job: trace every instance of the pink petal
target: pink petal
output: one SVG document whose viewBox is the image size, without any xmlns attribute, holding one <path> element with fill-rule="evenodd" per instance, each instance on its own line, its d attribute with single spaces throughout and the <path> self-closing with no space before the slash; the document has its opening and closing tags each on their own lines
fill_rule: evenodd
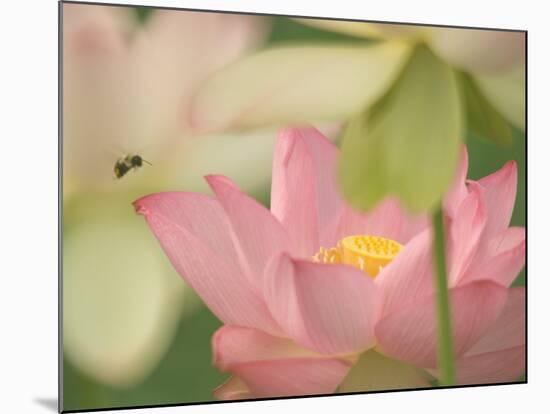
<svg viewBox="0 0 550 414">
<path fill-rule="evenodd" d="M 482 190 L 479 184 L 475 183 L 471 183 L 470 188 L 470 193 L 464 197 L 460 205 L 455 211 L 454 216 L 450 220 L 449 233 L 448 237 L 449 241 L 449 251 L 448 268 L 450 285 L 454 286 L 463 272 L 465 271 L 475 256 L 478 245 L 487 221 L 487 213 Z"/>
<path fill-rule="evenodd" d="M 341 200 L 336 189 L 335 177 L 337 150 L 335 146 L 317 130 L 313 128 L 294 129 L 281 130 L 277 143 L 274 156 L 271 202 L 271 210 L 284 226 L 295 244 L 297 254 L 303 257 L 311 256 L 317 252 L 321 244 L 320 236 L 323 230 L 336 214 L 341 204 Z"/>
<path fill-rule="evenodd" d="M 276 253 L 280 251 L 288 251 L 290 247 L 289 239 L 283 227 L 269 211 L 255 200 L 240 191 L 227 177 L 210 175 L 205 178 L 215 193 L 227 216 L 231 225 L 230 233 L 236 246 L 240 263 L 251 283 L 261 288 L 263 271 L 267 261 Z"/>
<path fill-rule="evenodd" d="M 509 225 L 513 210 L 516 196 L 517 184 L 517 165 L 515 161 L 510 161 L 503 166 L 500 170 L 479 180 L 479 184 L 481 184 L 484 190 L 488 213 L 487 227 L 486 232 L 489 238 L 500 233 L 506 229 Z"/>
<path fill-rule="evenodd" d="M 373 235 L 387 238 L 402 242 L 401 234 L 402 228 L 406 220 L 404 213 L 395 199 L 391 198 L 386 198 L 373 209 L 370 213 L 366 213 L 355 210 L 346 205 L 342 210 L 337 229 L 337 238 L 340 239 L 347 236 L 354 235 Z"/>
<path fill-rule="evenodd" d="M 486 334 L 470 349 L 466 352 L 465 356 L 470 356 L 517 347 L 525 344 L 525 328 L 526 324 L 525 307 L 526 302 L 525 295 L 525 287 L 508 288 L 508 299 L 504 308 L 501 314 L 497 320 L 490 328 Z"/>
<path fill-rule="evenodd" d="M 327 394 L 333 393 L 349 371 L 350 366 L 345 362 L 335 359 L 301 359 L 248 362 L 235 366 L 234 371 L 249 387 L 253 394 L 258 397 L 270 397 Z"/>
<path fill-rule="evenodd" d="M 373 281 L 360 270 L 346 265 L 324 264 L 292 259 L 286 254 L 280 254 L 271 261 L 266 271 L 264 293 L 272 314 L 292 339 L 305 346 L 326 354 L 337 354 L 360 351 L 372 346 L 373 342 L 372 326 L 378 315 L 378 304 L 377 291 Z"/>
<path fill-rule="evenodd" d="M 509 288 L 509 295 L 504 310 L 497 320 L 489 330 L 456 364 L 458 382 L 462 384 L 473 383 L 489 383 L 515 381 L 524 373 L 526 368 L 525 349 L 525 287 Z"/>
<path fill-rule="evenodd" d="M 143 215 L 171 262 L 178 272 L 193 288 L 217 317 L 226 323 L 262 328 L 271 332 L 280 332 L 257 288 L 249 282 L 234 260 L 231 244 L 227 239 L 228 225 L 224 221 L 223 211 L 214 199 L 204 195 L 185 193 L 159 193 L 141 198 L 134 203 L 137 212 Z"/>
<path fill-rule="evenodd" d="M 429 295 L 433 292 L 433 266 L 431 244 L 432 241 L 431 230 L 425 230 L 408 243 L 392 262 L 382 269 L 375 280 L 376 285 L 379 286 L 382 306 L 382 315 L 388 315 L 393 313 L 400 309 Z"/>
<path fill-rule="evenodd" d="M 504 286 L 509 286 L 515 280 L 525 263 L 525 232 L 524 228 L 511 227 L 505 230 L 491 241 L 488 246 L 486 256 L 493 255 L 480 263 L 476 263 L 463 278 L 464 281 L 485 280 L 491 280 Z"/>
<path fill-rule="evenodd" d="M 216 331 L 212 339 L 212 344 L 214 357 L 214 363 L 220 370 L 225 371 L 230 370 L 233 365 L 244 362 L 275 359 L 312 357 L 310 358 L 321 358 L 323 356 L 296 344 L 290 339 L 270 335 L 260 330 L 256 329 L 237 326 L 225 325 Z"/>
<path fill-rule="evenodd" d="M 235 376 L 231 376 L 228 380 L 218 387 L 213 391 L 213 395 L 216 399 L 221 400 L 227 400 L 248 399 L 253 397 L 250 391 L 244 382 L 239 378 Z"/>
<path fill-rule="evenodd" d="M 405 213 L 406 220 L 404 221 L 402 226 L 400 235 L 397 241 L 400 241 L 401 244 L 407 244 L 411 240 L 430 226 L 430 222 L 428 217 L 426 214 L 412 215 Z"/>
<path fill-rule="evenodd" d="M 207 195 L 188 192 L 162 192 L 146 196 L 134 202 L 137 212 L 141 214 L 153 214 L 161 216 L 175 225 L 184 229 L 222 257 L 233 262 L 237 267 L 238 263 L 237 252 L 230 235 L 230 227 L 222 207 L 216 199 Z"/>
<path fill-rule="evenodd" d="M 271 209 L 273 213 L 285 227 L 292 240 L 296 253 L 303 257 L 312 256 L 320 247 L 318 208 L 317 204 L 316 173 L 312 158 L 307 145 L 301 138 L 300 130 L 291 130 L 281 132 L 275 150 L 273 165 L 272 192 L 271 199 Z"/>
<path fill-rule="evenodd" d="M 444 198 L 444 210 L 447 216 L 452 217 L 456 214 L 456 211 L 461 204 L 463 199 L 467 196 L 468 192 L 466 185 L 466 180 L 468 168 L 468 154 L 466 146 L 463 145 L 461 159 L 457 171 L 449 190 Z"/>
<path fill-rule="evenodd" d="M 520 244 L 525 240 L 525 227 L 509 227 L 500 234 L 492 239 L 489 244 L 488 253 L 492 255 L 497 255 L 518 246 Z"/>
<path fill-rule="evenodd" d="M 525 371 L 526 366 L 525 351 L 525 344 L 514 348 L 466 357 L 459 359 L 456 364 L 456 372 L 457 384 L 475 384 L 511 382 L 518 381 L 520 377 Z"/>
<path fill-rule="evenodd" d="M 411 363 L 417 366 L 431 368 L 437 366 L 437 328 L 435 298 L 433 294 L 423 299 L 404 307 L 400 310 L 383 318 L 376 326 L 375 330 L 381 352 L 388 356 Z M 492 282 L 483 281 L 469 284 L 451 289 L 449 293 L 451 303 L 454 346 L 455 355 L 459 356 L 463 354 L 481 337 L 494 322 L 500 314 L 505 304 L 507 296 L 507 289 Z"/>
<path fill-rule="evenodd" d="M 475 254 L 470 261 L 469 266 L 461 275 L 455 274 L 461 284 L 470 281 L 487 279 L 508 286 L 518 274 L 524 263 L 524 246 L 519 243 L 513 249 L 497 254 L 495 249 L 502 249 L 519 237 L 517 233 L 508 242 L 509 236 L 504 236 L 508 227 L 514 206 L 517 183 L 517 164 L 512 160 L 496 172 L 483 178 L 477 182 L 470 182 L 470 188 L 480 187 L 483 191 L 487 214 L 485 228 L 477 246 Z"/>
<path fill-rule="evenodd" d="M 330 357 L 325 357 L 295 344 L 289 339 L 271 336 L 259 330 L 232 326 L 224 326 L 217 331 L 213 338 L 214 364 L 223 371 L 229 371 L 240 378 L 255 397 L 317 394 L 334 392 L 350 368 L 351 362 Z"/>
<path fill-rule="evenodd" d="M 392 197 L 387 197 L 368 213 L 355 210 L 346 204 L 341 210 L 337 225 L 337 240 L 347 236 L 361 234 L 374 235 L 395 240 L 402 244 L 406 244 L 411 239 L 426 228 L 428 224 L 427 218 L 424 214 L 420 215 L 412 215 L 406 212 L 400 204 L 399 201 Z"/>
<path fill-rule="evenodd" d="M 249 387 L 254 396 L 261 397 L 293 396 L 323 394 L 327 394 L 335 392 L 339 384 L 343 380 L 350 368 L 349 363 L 336 359 L 297 359 L 287 360 L 269 360 L 243 363 L 235 366 L 233 370 Z"/>
</svg>

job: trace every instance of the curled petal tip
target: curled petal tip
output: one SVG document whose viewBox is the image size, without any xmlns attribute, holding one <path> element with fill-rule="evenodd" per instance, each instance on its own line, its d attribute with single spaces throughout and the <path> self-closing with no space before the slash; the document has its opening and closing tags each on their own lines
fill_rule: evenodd
<svg viewBox="0 0 550 414">
<path fill-rule="evenodd" d="M 225 176 L 220 174 L 210 174 L 203 177 L 214 192 L 225 189 L 225 188 L 238 189 L 238 187 L 232 180 Z"/>
<path fill-rule="evenodd" d="M 498 170 L 494 173 L 490 175 L 495 175 L 500 173 L 502 177 L 510 178 L 512 176 L 517 175 L 517 162 L 514 160 L 510 160 L 505 163 L 500 170 Z"/>
<path fill-rule="evenodd" d="M 295 141 L 289 134 L 282 132 L 279 136 L 279 141 L 277 147 L 278 151 L 280 149 L 282 165 L 283 167 L 287 167 L 290 161 L 293 152 Z"/>
<path fill-rule="evenodd" d="M 517 171 L 517 161 L 515 160 L 510 160 L 512 161 L 508 161 L 505 165 L 505 169 L 506 168 L 511 171 Z"/>
<path fill-rule="evenodd" d="M 143 201 L 149 196 L 144 196 L 132 202 L 134 209 L 137 214 L 146 216 L 148 211 L 148 209 L 144 206 Z"/>
</svg>

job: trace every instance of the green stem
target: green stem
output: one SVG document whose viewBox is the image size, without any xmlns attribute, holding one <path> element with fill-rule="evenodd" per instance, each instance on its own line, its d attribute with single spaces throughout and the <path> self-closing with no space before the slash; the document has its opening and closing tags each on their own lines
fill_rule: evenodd
<svg viewBox="0 0 550 414">
<path fill-rule="evenodd" d="M 455 381 L 454 354 L 453 349 L 452 333 L 446 272 L 445 245 L 444 223 L 442 209 L 440 208 L 433 214 L 432 219 L 434 231 L 434 266 L 435 268 L 434 279 L 437 295 L 438 344 L 438 353 L 440 380 L 440 385 L 453 385 Z"/>
</svg>

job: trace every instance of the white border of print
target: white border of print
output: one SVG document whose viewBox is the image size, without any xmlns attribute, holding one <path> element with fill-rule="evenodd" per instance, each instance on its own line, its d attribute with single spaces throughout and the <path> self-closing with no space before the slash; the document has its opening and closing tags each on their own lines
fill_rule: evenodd
<svg viewBox="0 0 550 414">
<path fill-rule="evenodd" d="M 3 22 L 0 26 L 2 42 L 2 60 L 0 81 L 2 105 L 0 175 L 2 180 L 0 210 L 1 327 L 2 395 L 0 402 L 3 412 L 52 413 L 57 394 L 57 0 L 13 0 L 2 5 Z M 550 279 L 545 264 L 549 210 L 547 159 L 550 152 L 550 137 L 547 93 L 550 70 L 547 39 L 550 35 L 543 8 L 536 3 L 468 0 L 457 2 L 375 0 L 371 1 L 341 0 L 331 2 L 284 0 L 169 0 L 129 1 L 120 0 L 116 3 L 329 17 L 435 24 L 474 26 L 528 30 L 529 48 L 528 80 L 529 138 L 528 166 L 529 186 L 528 210 L 529 228 L 529 350 L 528 385 L 518 385 L 316 398 L 132 410 L 123 411 L 129 413 L 268 413 L 316 411 L 320 412 L 371 413 L 415 412 L 451 414 L 487 410 L 499 413 L 517 413 L 530 406 L 547 406 L 547 379 L 550 372 L 549 360 L 550 338 L 547 319 L 550 287 Z"/>
</svg>

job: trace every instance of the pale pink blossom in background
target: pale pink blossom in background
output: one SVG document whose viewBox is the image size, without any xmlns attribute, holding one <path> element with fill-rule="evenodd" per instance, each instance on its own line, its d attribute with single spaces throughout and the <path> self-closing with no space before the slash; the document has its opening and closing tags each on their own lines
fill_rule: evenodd
<svg viewBox="0 0 550 414">
<path fill-rule="evenodd" d="M 155 10 L 144 24 L 139 23 L 134 9 L 126 7 L 68 4 L 63 6 L 63 129 L 65 190 L 85 190 L 92 189 L 120 191 L 121 184 L 113 184 L 113 168 L 115 160 L 127 153 L 138 153 L 152 161 L 156 167 L 152 172 L 167 171 L 169 176 L 173 164 L 181 165 L 190 151 L 185 142 L 190 135 L 189 127 L 181 116 L 198 85 L 211 73 L 261 44 L 269 32 L 268 21 L 257 16 L 166 10 Z M 167 178 L 156 173 L 153 181 L 157 183 Z M 124 180 L 123 185 L 127 185 L 132 180 Z M 240 145 L 236 138 L 233 145 Z"/>
<path fill-rule="evenodd" d="M 113 387 L 132 387 L 144 380 L 156 367 L 170 345 L 182 318 L 197 307 L 190 306 L 190 290 L 176 277 L 175 272 L 163 253 L 155 247 L 155 239 L 132 214 L 131 201 L 141 194 L 175 186 L 202 191 L 204 168 L 236 175 L 236 180 L 249 190 L 264 186 L 269 180 L 274 135 L 220 136 L 191 140 L 188 129 L 180 115 L 198 83 L 211 72 L 261 44 L 269 30 L 269 23 L 260 17 L 196 12 L 155 10 L 144 23 L 139 23 L 134 8 L 81 4 L 63 4 L 63 221 L 63 284 L 64 292 L 63 343 L 64 357 L 86 376 Z M 127 153 L 138 154 L 152 164 L 115 181 L 113 170 L 115 161 Z M 255 175 L 238 173 L 248 168 L 255 170 Z"/>
<path fill-rule="evenodd" d="M 181 192 L 156 193 L 135 201 L 136 212 L 143 215 L 176 270 L 224 324 L 213 336 L 214 365 L 233 376 L 214 392 L 217 398 L 224 399 L 331 393 L 337 391 L 361 391 L 430 386 L 430 380 L 437 375 L 437 334 L 433 285 L 432 238 L 426 217 L 410 217 L 393 199 L 386 199 L 368 214 L 353 211 L 338 194 L 335 182 L 336 147 L 315 129 L 290 129 L 280 133 L 274 156 L 270 211 L 240 190 L 228 177 L 213 175 L 206 178 L 215 196 Z M 459 384 L 515 381 L 525 370 L 524 287 L 509 287 L 524 265 L 525 257 L 525 229 L 509 225 L 516 195 L 517 175 L 516 164 L 510 161 L 498 171 L 478 181 L 467 181 L 468 158 L 465 149 L 458 173 L 445 198 L 448 270 L 454 344 Z"/>
</svg>

